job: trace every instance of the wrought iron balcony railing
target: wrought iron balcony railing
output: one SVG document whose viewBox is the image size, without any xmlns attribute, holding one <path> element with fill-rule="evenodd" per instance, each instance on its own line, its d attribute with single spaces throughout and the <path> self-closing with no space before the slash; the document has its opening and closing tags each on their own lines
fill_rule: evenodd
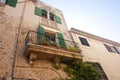
<svg viewBox="0 0 120 80">
<path fill-rule="evenodd" d="M 31 44 L 46 46 L 50 47 L 64 50 L 73 52 L 78 53 L 82 52 L 81 51 L 79 47 L 78 48 L 78 43 L 77 43 L 73 41 L 66 40 L 56 37 L 52 37 L 52 38 L 49 36 L 45 34 L 40 33 L 35 31 L 29 30 L 26 36 L 25 41 L 25 45 L 29 44 L 27 43 L 33 43 Z M 62 43 L 59 42 L 62 41 L 66 42 L 64 43 L 60 42 Z M 64 46 L 61 46 L 62 45 Z"/>
</svg>

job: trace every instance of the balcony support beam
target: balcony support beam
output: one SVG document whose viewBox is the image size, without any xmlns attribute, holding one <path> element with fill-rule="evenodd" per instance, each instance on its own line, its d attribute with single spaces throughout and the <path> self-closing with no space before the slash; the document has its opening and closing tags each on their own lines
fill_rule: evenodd
<svg viewBox="0 0 120 80">
<path fill-rule="evenodd" d="M 63 49 L 49 47 L 40 45 L 36 45 L 31 43 L 28 43 L 26 46 L 24 53 L 25 56 L 29 58 L 29 63 L 33 64 L 33 62 L 37 59 L 51 59 L 54 61 L 52 62 L 58 63 L 62 60 L 60 59 L 69 60 L 74 59 L 74 58 L 78 59 L 82 59 L 82 55 L 80 54 L 69 51 L 61 50 Z"/>
</svg>

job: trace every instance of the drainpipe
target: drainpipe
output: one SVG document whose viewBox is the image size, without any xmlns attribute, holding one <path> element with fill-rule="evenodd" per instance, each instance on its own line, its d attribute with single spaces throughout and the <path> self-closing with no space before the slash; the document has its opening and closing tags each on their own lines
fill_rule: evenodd
<svg viewBox="0 0 120 80">
<path fill-rule="evenodd" d="M 72 40 L 72 41 L 76 47 L 75 41 L 72 35 L 72 31 L 70 29 L 68 32 L 70 36 L 70 37 Z"/>
<path fill-rule="evenodd" d="M 12 80 L 13 80 L 15 69 L 16 65 L 16 61 L 17 57 L 18 47 L 19 39 L 21 34 L 22 24 L 23 19 L 25 10 L 27 0 L 25 0 L 22 12 L 20 20 L 18 29 L 18 33 L 16 37 L 17 37 L 16 43 L 15 50 L 14 58 L 12 68 Z"/>
</svg>

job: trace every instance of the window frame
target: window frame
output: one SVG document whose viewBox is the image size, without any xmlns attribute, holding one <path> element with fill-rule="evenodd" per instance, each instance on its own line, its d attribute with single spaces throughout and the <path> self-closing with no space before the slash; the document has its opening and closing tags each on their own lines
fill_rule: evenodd
<svg viewBox="0 0 120 80">
<path fill-rule="evenodd" d="M 120 54 L 120 50 L 117 48 L 119 47 L 113 46 L 113 50 L 114 49 L 116 53 Z"/>
<path fill-rule="evenodd" d="M 104 43 L 104 45 L 108 52 L 115 53 L 116 53 L 120 54 L 120 53 L 119 49 L 115 46 L 112 46 Z"/>
<path fill-rule="evenodd" d="M 99 80 L 109 80 L 105 72 L 104 71 L 104 70 L 101 65 L 100 63 L 96 62 L 90 62 L 95 68 L 96 66 L 96 68 L 100 74 L 99 77 L 98 75 Z"/>
<path fill-rule="evenodd" d="M 47 18 L 48 18 L 48 14 L 47 16 L 48 12 L 46 10 L 42 9 L 42 17 Z"/>
<path fill-rule="evenodd" d="M 114 52 L 112 48 L 113 47 L 109 45 L 104 43 L 104 45 L 108 52 L 110 52 L 114 53 Z"/>
<path fill-rule="evenodd" d="M 46 30 L 45 31 L 45 36 L 51 41 L 49 42 L 56 43 L 56 33 L 52 31 Z M 54 38 L 54 39 L 53 40 L 53 38 Z"/>
<path fill-rule="evenodd" d="M 79 41 L 80 41 L 82 45 L 90 47 L 90 45 L 87 39 L 83 37 L 79 36 Z"/>
<path fill-rule="evenodd" d="M 55 21 L 55 15 L 53 13 L 49 13 L 49 17 L 51 21 Z"/>
</svg>

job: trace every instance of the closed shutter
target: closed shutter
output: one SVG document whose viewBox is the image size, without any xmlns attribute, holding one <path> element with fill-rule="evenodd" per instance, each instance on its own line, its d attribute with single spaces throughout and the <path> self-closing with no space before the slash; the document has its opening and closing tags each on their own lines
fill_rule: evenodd
<svg viewBox="0 0 120 80">
<path fill-rule="evenodd" d="M 61 20 L 60 17 L 59 17 L 55 15 L 55 18 L 56 22 L 61 24 Z"/>
<path fill-rule="evenodd" d="M 35 7 L 35 14 L 39 16 L 42 16 L 42 9 L 38 8 L 39 7 Z"/>
<path fill-rule="evenodd" d="M 7 4 L 13 7 L 16 7 L 17 1 L 18 0 L 7 0 L 6 3 Z"/>
<path fill-rule="evenodd" d="M 66 48 L 66 45 L 64 39 L 63 34 L 59 33 L 57 33 L 58 38 L 60 47 L 62 48 Z"/>
<path fill-rule="evenodd" d="M 39 44 L 45 40 L 45 33 L 44 28 L 39 25 L 37 31 L 38 32 L 37 37 L 38 44 Z"/>
</svg>

